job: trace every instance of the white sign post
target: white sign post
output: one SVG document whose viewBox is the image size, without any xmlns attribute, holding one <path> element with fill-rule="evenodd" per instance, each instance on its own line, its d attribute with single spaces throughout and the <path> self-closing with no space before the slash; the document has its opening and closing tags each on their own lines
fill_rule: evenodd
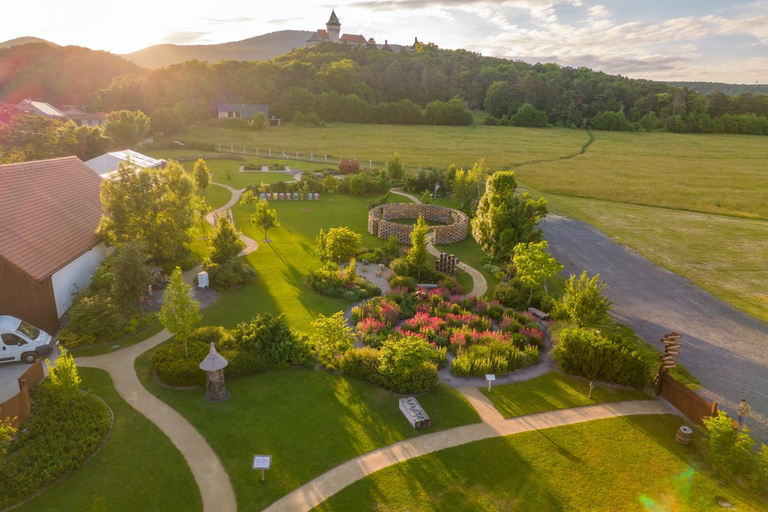
<svg viewBox="0 0 768 512">
<path fill-rule="evenodd" d="M 489 394 L 491 392 L 492 382 L 495 381 L 496 377 L 495 374 L 486 374 L 485 377 L 488 382 L 488 390 Z"/>
<path fill-rule="evenodd" d="M 271 465 L 272 455 L 254 455 L 252 469 L 256 470 L 257 469 L 261 469 L 261 481 L 265 481 L 265 470 L 271 469 Z"/>
</svg>

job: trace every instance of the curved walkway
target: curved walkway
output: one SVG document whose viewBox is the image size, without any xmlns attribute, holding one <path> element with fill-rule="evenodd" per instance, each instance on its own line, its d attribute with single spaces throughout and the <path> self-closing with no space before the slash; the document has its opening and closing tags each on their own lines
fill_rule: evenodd
<svg viewBox="0 0 768 512">
<path fill-rule="evenodd" d="M 488 288 L 486 279 L 479 271 L 472 267 L 462 263 L 461 265 L 464 271 L 468 273 L 473 278 L 473 288 L 469 294 L 477 297 L 485 295 Z M 406 197 L 410 199 L 417 204 L 421 204 L 420 199 L 416 197 L 398 190 L 390 189 L 391 193 Z M 443 253 L 435 248 L 430 237 L 428 240 L 427 247 L 429 253 L 437 257 L 438 257 Z"/>
<path fill-rule="evenodd" d="M 482 423 L 459 427 L 399 442 L 363 455 L 342 464 L 318 477 L 277 501 L 267 508 L 265 512 L 306 512 L 351 484 L 377 471 L 398 463 L 437 451 L 485 439 L 621 416 L 672 413 L 660 401 L 635 401 L 596 405 L 553 411 L 504 420 L 495 409 L 489 409 L 487 399 L 476 388 L 463 388 L 462 392 L 481 415 Z"/>
<path fill-rule="evenodd" d="M 97 356 L 77 358 L 78 366 L 103 369 L 109 373 L 120 396 L 130 405 L 145 416 L 163 431 L 184 456 L 192 472 L 201 494 L 204 512 L 237 512 L 237 504 L 235 494 L 228 476 L 218 457 L 200 433 L 182 416 L 143 387 L 135 371 L 134 362 L 138 356 L 164 342 L 172 336 L 166 329 L 140 343 L 113 353 Z M 233 196 L 225 205 L 206 216 L 206 220 L 213 225 L 214 213 L 225 211 L 238 202 L 242 191 L 219 183 L 213 183 L 229 189 Z M 247 236 L 240 235 L 247 246 L 239 255 L 247 254 L 258 249 L 258 243 Z M 185 272 L 185 279 L 188 283 L 196 274 L 198 269 Z"/>
</svg>

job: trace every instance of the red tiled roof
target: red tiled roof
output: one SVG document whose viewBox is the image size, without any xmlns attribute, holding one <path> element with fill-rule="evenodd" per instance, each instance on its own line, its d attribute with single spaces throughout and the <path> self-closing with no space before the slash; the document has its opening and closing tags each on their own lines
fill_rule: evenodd
<svg viewBox="0 0 768 512">
<path fill-rule="evenodd" d="M 0 166 L 0 257 L 18 268 L 37 281 L 44 279 L 98 244 L 100 240 L 95 234 L 101 215 L 100 187 L 102 179 L 80 160 L 76 157 L 61 158 Z"/>
<path fill-rule="evenodd" d="M 317 34 L 322 38 L 324 39 L 328 39 L 329 37 L 327 30 L 323 29 L 319 29 L 318 31 L 317 29 Z"/>
<path fill-rule="evenodd" d="M 364 44 L 368 42 L 362 35 L 348 34 L 343 34 L 340 39 L 341 42 Z"/>
</svg>

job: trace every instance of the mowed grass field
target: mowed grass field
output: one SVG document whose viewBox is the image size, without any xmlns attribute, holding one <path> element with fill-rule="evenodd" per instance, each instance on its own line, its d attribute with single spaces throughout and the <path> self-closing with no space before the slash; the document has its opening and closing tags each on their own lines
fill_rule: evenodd
<svg viewBox="0 0 768 512">
<path fill-rule="evenodd" d="M 284 149 L 288 156 L 295 157 L 295 152 L 308 159 L 311 152 L 320 160 L 325 154 L 339 158 L 356 158 L 365 166 L 371 159 L 380 166 L 393 152 L 400 152 L 402 162 L 409 167 L 445 167 L 452 164 L 462 167 L 470 167 L 478 160 L 485 159 L 487 165 L 494 169 L 508 169 L 524 163 L 560 158 L 578 153 L 589 137 L 585 131 L 564 129 L 537 129 L 475 125 L 467 127 L 377 125 L 334 123 L 324 128 L 304 128 L 288 123 L 281 127 L 269 128 L 261 132 L 246 132 L 210 127 L 200 123 L 174 137 L 179 140 L 222 144 L 222 149 L 231 147 L 240 152 L 244 146 L 251 150 L 258 148 L 263 155 L 272 147 L 272 155 L 279 156 Z"/>
<path fill-rule="evenodd" d="M 453 163 L 466 166 L 483 157 L 492 169 L 513 168 L 521 184 L 547 197 L 552 211 L 588 222 L 619 242 L 635 250 L 653 262 L 686 277 L 720 299 L 764 321 L 768 321 L 768 193 L 768 138 L 756 136 L 593 131 L 595 140 L 582 155 L 580 149 L 589 139 L 585 131 L 562 129 L 530 129 L 476 125 L 471 127 L 389 126 L 333 124 L 321 129 L 297 128 L 290 125 L 262 132 L 237 132 L 202 126 L 194 127 L 178 138 L 211 142 L 224 141 L 271 143 L 302 150 L 319 146 L 331 153 L 383 160 L 387 155 L 399 150 L 406 165 L 443 166 Z M 476 244 L 464 242 L 444 248 L 468 262 L 482 257 Z M 481 269 L 493 289 L 496 280 Z"/>
<path fill-rule="evenodd" d="M 675 415 L 635 416 L 607 419 L 489 439 L 435 452 L 383 469 L 349 486 L 316 507 L 312 511 L 387 512 L 468 511 L 513 511 L 643 512 L 654 511 L 699 512 L 724 510 L 716 501 L 720 499 L 728 500 L 736 511 L 765 511 L 765 502 L 731 487 L 720 487 L 714 479 L 691 465 L 691 448 L 675 443 L 675 431 L 684 421 Z"/>
<path fill-rule="evenodd" d="M 545 194 L 551 193 L 667 208 L 745 217 L 768 219 L 768 138 L 758 136 L 612 132 L 594 131 L 595 140 L 584 154 L 562 160 L 521 166 L 515 170 L 520 181 Z"/>
</svg>

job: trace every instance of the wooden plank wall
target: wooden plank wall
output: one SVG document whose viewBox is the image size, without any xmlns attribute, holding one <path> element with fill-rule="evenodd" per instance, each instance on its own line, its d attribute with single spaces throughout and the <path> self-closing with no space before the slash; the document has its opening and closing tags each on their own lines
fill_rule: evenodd
<svg viewBox="0 0 768 512">
<path fill-rule="evenodd" d="M 0 315 L 10 315 L 21 319 L 53 335 L 59 330 L 59 320 L 57 312 L 52 282 L 50 276 L 41 282 L 36 282 L 10 264 L 0 258 Z"/>
</svg>

